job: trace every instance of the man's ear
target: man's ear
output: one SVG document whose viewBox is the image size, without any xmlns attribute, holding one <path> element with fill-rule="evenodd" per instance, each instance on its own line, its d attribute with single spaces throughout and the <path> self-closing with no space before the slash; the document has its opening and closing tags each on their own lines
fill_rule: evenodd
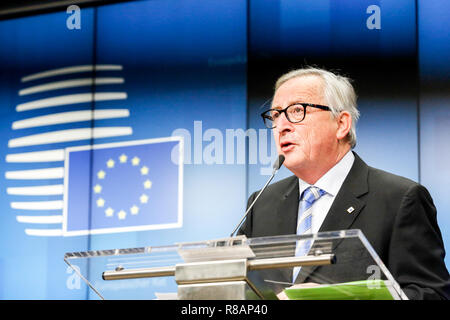
<svg viewBox="0 0 450 320">
<path fill-rule="evenodd" d="M 337 124 L 338 126 L 336 136 L 338 140 L 341 140 L 346 138 L 351 128 L 352 124 L 352 119 L 350 113 L 346 111 L 342 111 L 338 117 L 337 118 Z"/>
</svg>

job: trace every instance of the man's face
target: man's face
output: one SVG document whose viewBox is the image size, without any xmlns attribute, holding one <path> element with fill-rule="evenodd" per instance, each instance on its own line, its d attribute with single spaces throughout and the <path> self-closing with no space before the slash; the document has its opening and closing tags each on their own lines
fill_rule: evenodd
<svg viewBox="0 0 450 320">
<path fill-rule="evenodd" d="M 310 170 L 320 170 L 320 168 L 326 167 L 335 162 L 338 155 L 338 141 L 337 137 L 338 123 L 332 116 L 331 111 L 324 111 L 317 108 L 307 107 L 305 119 L 299 123 L 292 123 L 287 120 L 285 114 L 281 114 L 277 127 L 273 129 L 273 132 L 278 153 L 285 155 L 285 160 L 284 165 L 295 174 L 300 177 L 305 174 Z M 312 75 L 291 79 L 282 84 L 275 93 L 271 108 L 280 109 L 284 109 L 295 103 L 300 102 L 323 105 L 327 105 L 325 99 L 323 92 L 323 82 L 321 78 Z"/>
</svg>

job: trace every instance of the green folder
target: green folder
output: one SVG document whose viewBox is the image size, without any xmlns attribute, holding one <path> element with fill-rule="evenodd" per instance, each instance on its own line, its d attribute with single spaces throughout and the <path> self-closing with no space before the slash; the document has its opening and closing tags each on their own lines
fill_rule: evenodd
<svg viewBox="0 0 450 320">
<path fill-rule="evenodd" d="M 292 300 L 394 300 L 394 296 L 395 294 L 389 281 L 379 280 L 366 280 L 364 281 L 357 281 L 337 284 L 321 285 L 315 287 L 305 288 L 285 289 L 284 291 L 287 297 Z"/>
</svg>

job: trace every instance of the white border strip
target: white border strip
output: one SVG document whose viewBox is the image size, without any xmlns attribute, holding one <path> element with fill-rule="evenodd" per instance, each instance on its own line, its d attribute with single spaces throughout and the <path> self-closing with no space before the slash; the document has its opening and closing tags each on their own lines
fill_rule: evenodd
<svg viewBox="0 0 450 320">
<path fill-rule="evenodd" d="M 95 101 L 122 100 L 127 98 L 127 92 L 104 92 L 98 93 L 83 93 L 77 94 L 65 95 L 42 99 L 35 100 L 17 105 L 16 107 L 16 111 L 19 112 L 58 106 L 75 104 L 84 103 Z"/>
<path fill-rule="evenodd" d="M 12 139 L 8 141 L 8 148 L 30 146 L 48 144 L 66 142 L 101 138 L 132 135 L 132 127 L 95 127 L 93 128 L 85 128 L 54 131 Z"/>
<path fill-rule="evenodd" d="M 55 149 L 53 150 L 39 151 L 22 153 L 10 154 L 6 155 L 6 162 L 11 163 L 21 163 L 44 162 L 49 162 L 64 161 L 65 153 L 65 149 Z"/>
<path fill-rule="evenodd" d="M 184 137 L 172 136 L 170 137 L 128 141 L 93 145 L 79 146 L 66 148 L 65 166 L 64 164 L 65 171 L 63 203 L 64 203 L 63 212 L 63 223 L 62 230 L 63 236 L 74 236 L 94 234 L 100 234 L 126 232 L 152 230 L 175 228 L 181 228 L 183 224 L 183 179 Z M 178 170 L 179 174 L 178 179 L 178 215 L 176 223 L 166 224 L 161 224 L 131 227 L 108 228 L 74 231 L 67 231 L 67 225 L 68 217 L 67 213 L 68 197 L 68 189 L 69 155 L 70 152 L 86 150 L 101 149 L 115 147 L 129 146 L 156 143 L 171 142 L 178 141 L 179 143 L 179 155 Z"/>
<path fill-rule="evenodd" d="M 12 209 L 31 210 L 59 210 L 63 209 L 64 205 L 62 200 L 57 200 L 55 201 L 38 201 L 16 202 L 11 202 L 10 204 Z"/>
<path fill-rule="evenodd" d="M 102 109 L 98 110 L 86 110 L 57 113 L 15 121 L 12 124 L 12 130 L 36 127 L 68 123 L 97 120 L 106 119 L 118 118 L 122 118 L 129 117 L 130 113 L 128 109 Z"/>
<path fill-rule="evenodd" d="M 19 223 L 23 223 L 42 224 L 58 224 L 62 223 L 63 219 L 62 215 L 52 215 L 48 216 L 17 216 L 16 218 Z"/>
<path fill-rule="evenodd" d="M 123 84 L 125 79 L 118 77 L 99 77 L 97 78 L 83 78 L 68 80 L 59 81 L 38 85 L 19 90 L 18 95 L 23 96 L 43 92 L 56 90 L 68 88 L 72 88 L 86 86 L 92 86 L 112 84 Z"/>
<path fill-rule="evenodd" d="M 108 65 L 83 65 L 54 69 L 50 70 L 29 75 L 21 78 L 21 82 L 26 82 L 38 79 L 67 74 L 87 72 L 98 71 L 110 71 L 121 70 L 123 69 L 122 65 Z"/>
<path fill-rule="evenodd" d="M 7 188 L 7 194 L 12 195 L 38 196 L 61 195 L 62 195 L 64 189 L 62 184 L 58 185 L 51 185 L 37 186 L 15 187 L 11 187 Z"/>
<path fill-rule="evenodd" d="M 64 177 L 64 167 L 54 167 L 56 168 L 35 169 L 29 170 L 7 171 L 5 173 L 5 178 L 11 180 L 29 180 L 52 179 L 59 179 Z"/>
<path fill-rule="evenodd" d="M 25 233 L 30 236 L 62 236 L 63 234 L 63 233 L 61 229 L 25 229 Z"/>
</svg>

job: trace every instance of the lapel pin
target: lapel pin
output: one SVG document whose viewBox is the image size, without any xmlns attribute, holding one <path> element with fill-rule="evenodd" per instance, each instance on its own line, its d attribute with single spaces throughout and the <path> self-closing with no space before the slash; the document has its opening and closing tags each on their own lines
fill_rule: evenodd
<svg viewBox="0 0 450 320">
<path fill-rule="evenodd" d="M 355 210 L 354 207 L 349 207 L 347 210 L 348 213 L 350 214 Z"/>
</svg>

